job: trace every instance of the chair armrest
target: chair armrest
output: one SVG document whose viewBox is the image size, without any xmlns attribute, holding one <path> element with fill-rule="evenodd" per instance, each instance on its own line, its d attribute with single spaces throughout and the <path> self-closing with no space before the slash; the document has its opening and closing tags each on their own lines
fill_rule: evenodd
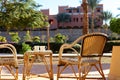
<svg viewBox="0 0 120 80">
<path fill-rule="evenodd" d="M 64 50 L 67 49 L 69 49 L 73 51 L 73 54 L 78 54 L 75 56 L 80 56 L 80 54 L 77 50 L 72 47 L 75 45 L 65 43 L 65 44 L 62 45 L 59 50 L 59 59 L 62 59 L 62 55 Z"/>
<path fill-rule="evenodd" d="M 0 47 L 2 49 L 6 48 L 10 50 L 13 55 L 15 62 L 15 67 L 18 67 L 17 56 L 17 52 L 15 47 L 11 44 L 1 44 Z"/>
</svg>

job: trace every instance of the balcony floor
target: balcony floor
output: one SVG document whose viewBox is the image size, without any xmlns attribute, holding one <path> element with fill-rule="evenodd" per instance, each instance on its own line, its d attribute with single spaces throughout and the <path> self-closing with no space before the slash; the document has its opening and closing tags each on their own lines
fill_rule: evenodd
<svg viewBox="0 0 120 80">
<path fill-rule="evenodd" d="M 34 65 L 31 71 L 33 73 L 46 74 L 48 74 L 44 72 L 46 72 L 44 68 L 44 65 L 38 64 L 34 64 Z M 95 71 L 95 69 L 92 69 L 92 70 L 88 76 L 86 77 L 91 78 L 100 78 L 101 77 L 98 72 Z M 108 76 L 110 64 L 108 63 L 104 63 L 102 64 L 104 72 L 104 73 L 107 79 Z M 22 80 L 22 74 L 23 64 L 19 64 L 19 80 Z M 73 75 L 68 67 L 65 72 L 67 73 L 64 73 L 64 76 L 69 76 L 67 75 L 72 76 Z M 48 78 L 38 77 L 29 79 L 30 80 L 50 80 Z M 57 66 L 55 63 L 53 66 L 54 78 L 54 80 L 56 80 L 56 74 L 57 70 L 56 72 Z M 75 80 L 77 79 L 65 78 L 61 78 L 58 80 Z M 3 67 L 2 74 L 9 74 L 8 71 L 4 70 L 4 69 Z M 85 79 L 88 80 L 103 80 L 101 79 Z M 7 77 L 9 77 L 8 75 Z"/>
</svg>

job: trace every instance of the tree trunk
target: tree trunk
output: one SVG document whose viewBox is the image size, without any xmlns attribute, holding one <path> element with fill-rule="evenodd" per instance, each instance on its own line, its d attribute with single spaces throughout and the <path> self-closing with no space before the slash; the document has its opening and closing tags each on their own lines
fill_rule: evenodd
<svg viewBox="0 0 120 80">
<path fill-rule="evenodd" d="M 92 17 L 91 28 L 91 32 L 94 32 L 94 11 L 92 11 Z"/>
<path fill-rule="evenodd" d="M 85 34 L 89 33 L 88 26 L 89 26 L 88 21 L 88 3 L 87 5 L 86 0 L 82 0 L 82 5 L 84 14 L 83 17 L 83 26 L 84 24 L 83 29 L 83 34 Z"/>
</svg>

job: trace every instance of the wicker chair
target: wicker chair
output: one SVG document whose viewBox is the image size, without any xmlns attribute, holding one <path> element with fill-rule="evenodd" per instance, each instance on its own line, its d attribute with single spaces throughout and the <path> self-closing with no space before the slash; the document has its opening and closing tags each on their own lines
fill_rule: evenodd
<svg viewBox="0 0 120 80">
<path fill-rule="evenodd" d="M 101 62 L 101 58 L 103 55 L 103 50 L 107 40 L 107 35 L 103 33 L 91 33 L 81 36 L 74 41 L 74 42 L 70 44 L 66 44 L 66 43 L 61 46 L 59 52 L 59 59 L 57 69 L 58 69 L 57 72 L 57 80 L 60 78 L 65 78 L 65 77 L 69 78 L 73 77 L 77 79 L 78 80 L 85 80 L 86 77 L 90 71 L 92 67 L 95 67 L 100 74 L 103 79 L 105 80 L 105 78 L 102 68 Z M 64 73 L 65 69 L 69 66 L 70 66 L 72 73 L 73 71 L 74 76 L 67 76 L 61 74 Z M 68 54 L 68 57 L 63 57 L 63 54 L 66 49 L 69 50 L 71 50 L 71 54 L 72 54 L 74 55 L 70 57 Z M 74 48 L 74 44 L 75 45 L 79 43 L 81 42 L 80 51 L 79 51 Z M 68 51 L 65 53 L 69 52 L 70 55 L 70 51 Z M 77 71 L 76 69 L 77 66 Z"/>
<path fill-rule="evenodd" d="M 18 80 L 18 65 L 17 58 L 16 53 L 17 55 L 16 49 L 13 45 L 9 44 L 0 44 L 0 51 L 5 53 L 0 54 L 0 73 L 1 73 L 0 76 L 0 80 L 1 80 L 3 74 L 1 72 L 2 70 L 4 66 L 6 70 L 7 68 L 8 70 L 14 78 L 14 80 Z M 3 79 L 6 80 L 11 79 L 6 77 L 8 79 Z M 7 52 L 7 56 L 6 54 Z M 8 54 L 9 53 L 11 54 Z M 12 80 L 13 80 L 13 79 L 12 78 Z"/>
</svg>

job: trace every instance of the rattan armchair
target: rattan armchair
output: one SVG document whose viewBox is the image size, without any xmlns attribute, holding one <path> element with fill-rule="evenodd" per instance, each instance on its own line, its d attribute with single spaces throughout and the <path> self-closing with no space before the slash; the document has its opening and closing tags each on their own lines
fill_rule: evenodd
<svg viewBox="0 0 120 80">
<path fill-rule="evenodd" d="M 102 76 L 103 80 L 105 80 L 105 78 L 102 68 L 101 62 L 101 58 L 103 55 L 103 50 L 107 40 L 107 35 L 103 33 L 88 33 L 90 34 L 86 34 L 82 36 L 81 36 L 75 40 L 75 41 L 70 44 L 66 44 L 66 43 L 61 46 L 59 52 L 59 59 L 57 69 L 58 67 L 57 74 L 57 80 L 60 78 L 64 78 L 65 77 L 69 78 L 69 77 L 71 78 L 71 76 L 64 76 L 62 75 L 65 70 L 68 66 L 70 67 L 72 72 L 73 72 L 74 76 L 72 76 L 73 79 L 73 77 L 76 78 L 78 80 L 85 80 L 86 77 L 91 70 L 93 66 L 94 67 L 96 68 L 96 69 L 100 74 Z M 71 51 L 71 54 L 73 54 L 72 58 L 71 56 L 70 58 L 68 54 L 68 57 L 63 57 L 63 54 L 66 49 Z M 75 44 L 79 44 L 77 43 L 81 43 L 80 51 L 76 50 L 74 47 Z M 70 53 L 68 50 L 69 54 L 70 54 Z M 77 66 L 77 71 L 76 69 Z"/>
<path fill-rule="evenodd" d="M 17 52 L 16 52 L 16 48 L 12 44 L 0 44 L 0 51 L 1 51 L 1 54 L 0 54 L 0 72 L 1 74 L 0 74 L 0 80 L 1 80 L 3 74 L 1 72 L 2 71 L 3 67 L 6 67 L 4 69 L 8 70 L 11 74 L 13 76 L 14 80 L 18 80 L 18 62 L 17 62 Z M 6 77 L 4 80 L 6 80 L 11 79 Z M 8 53 L 6 54 L 6 53 Z M 3 53 L 4 52 L 4 53 Z M 6 75 L 6 74 L 5 74 Z M 7 78 L 7 79 L 6 78 Z M 13 80 L 13 79 L 12 80 Z"/>
</svg>

